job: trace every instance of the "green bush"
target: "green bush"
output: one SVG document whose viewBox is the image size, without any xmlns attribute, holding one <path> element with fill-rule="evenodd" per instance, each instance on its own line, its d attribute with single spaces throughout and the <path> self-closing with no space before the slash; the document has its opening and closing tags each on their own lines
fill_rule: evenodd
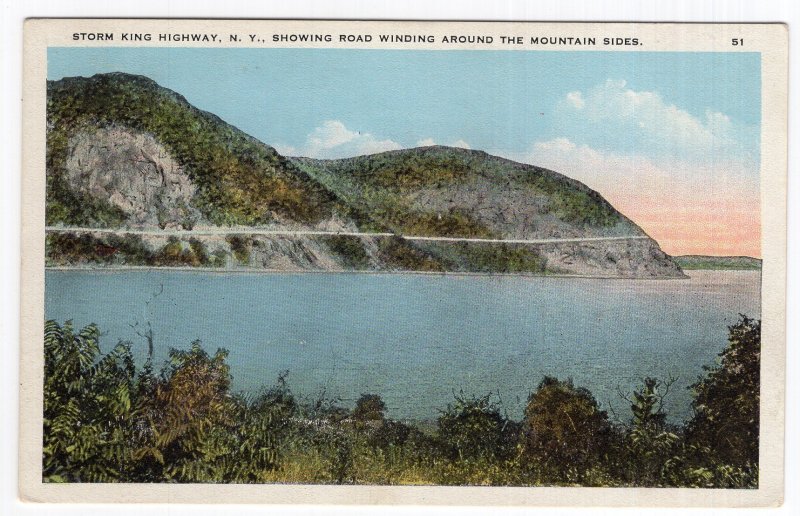
<svg viewBox="0 0 800 516">
<path fill-rule="evenodd" d="M 339 257 L 345 269 L 360 270 L 368 269 L 370 264 L 370 260 L 361 237 L 349 235 L 334 235 L 320 237 L 323 243 L 327 245 L 329 249 Z"/>
<path fill-rule="evenodd" d="M 546 259 L 538 254 L 533 248 L 517 244 L 468 242 L 459 242 L 447 245 L 453 246 L 451 251 L 442 245 L 442 251 L 458 254 L 452 260 L 458 260 L 460 270 L 471 272 L 500 273 L 528 273 L 543 274 L 547 272 Z"/>
<path fill-rule="evenodd" d="M 213 255 L 209 255 L 207 247 L 201 240 L 192 237 L 187 242 L 171 235 L 166 244 L 159 249 L 154 251 L 143 241 L 141 235 L 129 234 L 120 235 L 106 234 L 48 233 L 46 237 L 46 259 L 48 265 L 73 265 L 92 264 L 139 266 L 178 266 L 193 267 L 210 266 L 219 267 L 225 265 L 227 254 L 219 248 Z"/>
<path fill-rule="evenodd" d="M 654 378 L 646 377 L 640 389 L 634 392 L 631 400 L 632 421 L 625 437 L 625 446 L 624 450 L 627 454 L 627 461 L 624 475 L 632 485 L 655 486 L 673 484 L 671 477 L 676 474 L 675 469 L 682 459 L 681 441 L 679 436 L 666 422 L 666 414 L 663 410 L 663 403 L 674 380 L 662 381 Z"/>
<path fill-rule="evenodd" d="M 761 322 L 741 315 L 739 321 L 730 327 L 728 345 L 719 355 L 718 364 L 704 368 L 708 373 L 691 386 L 695 394 L 693 404 L 694 414 L 687 427 L 687 440 L 689 444 L 706 449 L 710 460 L 746 470 L 755 468 L 758 463 L 759 451 L 760 369 Z"/>
<path fill-rule="evenodd" d="M 383 260 L 397 269 L 402 270 L 429 272 L 442 272 L 448 268 L 429 253 L 425 252 L 408 241 L 400 237 L 386 237 L 378 239 L 379 252 Z"/>
<path fill-rule="evenodd" d="M 253 239 L 251 238 L 243 237 L 234 235 L 226 237 L 226 239 L 230 245 L 235 259 L 242 265 L 249 265 L 251 254 L 251 250 L 253 243 Z"/>
<path fill-rule="evenodd" d="M 124 265 L 153 265 L 157 263 L 156 254 L 149 249 L 144 243 L 139 235 L 116 235 L 112 234 L 97 236 L 91 234 L 63 233 L 50 233 L 45 236 L 46 258 L 48 265 L 79 265 L 88 263 Z"/>
<path fill-rule="evenodd" d="M 284 371 L 275 385 L 251 397 L 231 392 L 231 376 L 225 349 L 209 355 L 196 340 L 188 350 L 173 349 L 158 373 L 152 365 L 154 337 L 146 332 L 149 352 L 144 365 L 137 369 L 129 343 L 121 343 L 105 355 L 100 349 L 100 330 L 93 324 L 76 333 L 70 323 L 45 322 L 44 355 L 42 476 L 45 482 L 173 482 L 494 485 L 669 486 L 717 488 L 752 488 L 758 486 L 757 386 L 761 323 L 743 316 L 730 330 L 730 341 L 718 364 L 694 386 L 696 415 L 685 428 L 669 426 L 661 406 L 672 382 L 647 378 L 629 398 L 632 416 L 628 423 L 613 424 L 588 390 L 546 376 L 529 398 L 522 421 L 511 420 L 489 396 L 467 397 L 461 392 L 440 415 L 434 428 L 392 420 L 380 395 L 363 393 L 351 411 L 323 392 L 310 400 L 298 400 L 288 387 Z"/>
<path fill-rule="evenodd" d="M 385 414 L 386 407 L 385 403 L 379 395 L 375 394 L 362 394 L 360 398 L 357 400 L 356 405 L 351 416 L 357 421 L 362 422 L 383 422 L 385 419 Z"/>
<path fill-rule="evenodd" d="M 595 465 L 603 461 L 609 449 L 612 428 L 605 411 L 600 410 L 597 401 L 587 389 L 575 387 L 571 380 L 563 381 L 546 376 L 529 398 L 525 411 L 525 432 L 524 451 L 529 460 L 543 464 L 548 471 L 548 476 L 559 481 L 578 481 Z"/>
<path fill-rule="evenodd" d="M 500 408 L 491 401 L 491 395 L 468 398 L 462 393 L 455 396 L 455 402 L 447 407 L 437 420 L 438 436 L 451 458 L 462 460 L 472 460 L 484 458 L 495 459 L 506 459 L 513 453 L 518 435 L 516 426 L 500 413 Z"/>
<path fill-rule="evenodd" d="M 45 325 L 44 340 L 43 438 L 43 481 L 48 482 L 107 482 L 126 479 L 130 476 L 133 465 L 133 450 L 131 446 L 135 429 L 129 424 L 134 414 L 134 402 L 133 398 L 135 369 L 129 343 L 122 343 L 106 356 L 101 355 L 99 345 L 100 332 L 95 325 L 90 325 L 76 334 L 69 320 L 63 327 L 49 320 Z"/>
<path fill-rule="evenodd" d="M 251 403 L 230 393 L 230 372 L 225 360 L 228 353 L 221 349 L 213 356 L 207 354 L 196 341 L 188 351 L 173 350 L 160 375 L 153 374 L 149 360 L 137 376 L 129 343 L 121 343 L 109 354 L 101 355 L 99 345 L 99 330 L 92 324 L 76 335 L 70 323 L 60 326 L 51 320 L 45 323 L 45 353 L 43 475 L 44 481 L 93 482 L 133 481 L 224 482 L 263 481 L 264 475 L 276 467 L 280 429 L 288 417 L 284 405 L 259 399 Z"/>
</svg>

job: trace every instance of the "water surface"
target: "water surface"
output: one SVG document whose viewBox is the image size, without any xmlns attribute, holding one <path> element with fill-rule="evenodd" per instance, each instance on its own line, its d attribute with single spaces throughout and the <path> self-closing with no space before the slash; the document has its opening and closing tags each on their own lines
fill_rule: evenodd
<svg viewBox="0 0 800 516">
<path fill-rule="evenodd" d="M 164 360 L 170 347 L 186 348 L 198 338 L 209 351 L 227 347 L 236 390 L 254 391 L 273 384 L 282 371 L 289 370 L 288 384 L 298 395 L 315 396 L 323 391 L 350 406 L 361 393 L 380 393 L 394 418 L 433 419 L 461 391 L 468 395 L 497 394 L 511 417 L 520 418 L 527 397 L 545 375 L 572 379 L 578 385 L 588 387 L 606 409 L 611 404 L 621 416 L 628 417 L 627 403 L 620 399 L 616 390 L 628 391 L 645 376 L 678 376 L 666 406 L 675 422 L 690 415 L 690 386 L 726 345 L 727 326 L 736 322 L 739 313 L 760 318 L 760 271 L 689 271 L 690 280 L 646 280 L 397 274 L 278 274 L 151 270 L 119 271 L 46 271 L 45 317 L 61 322 L 71 318 L 78 327 L 95 321 L 103 331 L 102 350 L 109 350 L 120 340 L 131 340 L 138 357 L 145 357 L 147 345 L 140 335 L 149 323 L 155 336 L 156 360 Z"/>
</svg>

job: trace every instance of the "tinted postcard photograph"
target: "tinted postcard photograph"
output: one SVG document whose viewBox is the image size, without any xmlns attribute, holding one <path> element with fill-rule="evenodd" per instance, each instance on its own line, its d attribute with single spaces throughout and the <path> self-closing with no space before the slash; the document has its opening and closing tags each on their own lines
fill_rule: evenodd
<svg viewBox="0 0 800 516">
<path fill-rule="evenodd" d="M 242 501 L 384 503 L 775 505 L 782 499 L 784 338 L 787 32 L 783 25 L 715 25 L 297 21 L 31 20 L 26 24 L 21 493 L 37 501 L 214 501 L 224 493 L 240 493 Z"/>
</svg>

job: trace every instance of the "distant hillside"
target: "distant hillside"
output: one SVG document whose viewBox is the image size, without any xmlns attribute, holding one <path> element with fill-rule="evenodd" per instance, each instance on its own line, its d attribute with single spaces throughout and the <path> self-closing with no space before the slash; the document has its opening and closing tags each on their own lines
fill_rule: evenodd
<svg viewBox="0 0 800 516">
<path fill-rule="evenodd" d="M 547 169 L 518 163 L 478 151 L 438 146 L 430 146 L 337 160 L 318 160 L 307 158 L 290 158 L 296 165 L 344 199 L 369 213 L 383 225 L 401 233 L 421 235 L 510 238 L 517 239 L 592 236 L 645 235 L 641 230 L 618 212 L 600 195 L 579 182 Z"/>
<path fill-rule="evenodd" d="M 145 77 L 114 73 L 48 82 L 47 131 L 47 225 L 63 228 L 49 231 L 47 239 L 48 264 L 66 266 L 121 266 L 125 265 L 245 268 L 280 270 L 385 270 L 531 273 L 637 277 L 683 277 L 681 270 L 644 232 L 590 188 L 553 171 L 514 162 L 475 151 L 442 147 L 426 147 L 332 161 L 284 157 L 272 148 L 216 117 L 189 104 L 183 97 Z M 404 237 L 448 237 L 490 240 L 590 239 L 611 237 L 617 240 L 540 243 L 465 241 L 420 241 Z M 116 233 L 87 230 L 117 227 Z M 265 230 L 258 234 L 246 234 L 249 227 Z M 222 228 L 237 227 L 227 236 Z M 375 232 L 394 236 L 364 235 Z"/>
<path fill-rule="evenodd" d="M 690 270 L 706 269 L 713 270 L 760 270 L 763 262 L 759 259 L 745 256 L 714 256 L 692 255 L 686 255 L 673 257 L 673 258 L 683 269 Z"/>
<path fill-rule="evenodd" d="M 401 234 L 518 240 L 636 236 L 645 237 L 646 233 L 619 212 L 598 193 L 579 182 L 553 171 L 504 159 L 479 151 L 437 146 L 432 146 L 336 160 L 318 160 L 307 158 L 290 158 L 297 166 L 358 210 L 369 214 L 381 226 Z M 549 270 L 569 273 L 610 275 L 681 276 L 680 270 L 652 239 L 615 242 L 594 242 L 515 248 L 520 260 L 544 262 Z M 427 244 L 424 249 L 431 255 L 457 261 L 471 261 L 469 254 L 476 251 L 476 245 L 461 249 L 455 245 Z"/>
</svg>

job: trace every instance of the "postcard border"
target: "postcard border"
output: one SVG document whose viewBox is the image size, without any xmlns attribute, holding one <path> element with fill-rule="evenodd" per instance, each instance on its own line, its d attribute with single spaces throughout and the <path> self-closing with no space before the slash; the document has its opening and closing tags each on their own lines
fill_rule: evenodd
<svg viewBox="0 0 800 516">
<path fill-rule="evenodd" d="M 26 21 L 24 34 L 21 311 L 20 372 L 20 427 L 19 494 L 24 500 L 43 502 L 115 502 L 238 503 L 317 504 L 479 505 L 722 507 L 777 506 L 783 500 L 786 315 L 786 247 L 788 36 L 786 25 L 778 24 L 561 23 L 513 22 L 424 22 L 253 20 L 34 19 Z M 277 485 L 44 484 L 41 477 L 42 407 L 42 370 L 44 299 L 44 230 L 46 47 L 75 45 L 66 37 L 79 26 L 88 32 L 97 27 L 162 27 L 201 30 L 252 26 L 271 23 L 308 27 L 320 24 L 331 27 L 366 29 L 400 23 L 415 28 L 425 25 L 428 31 L 457 26 L 462 31 L 502 27 L 505 32 L 533 27 L 546 33 L 568 24 L 571 30 L 613 29 L 619 33 L 649 33 L 670 51 L 699 51 L 697 38 L 701 36 L 707 50 L 730 51 L 721 35 L 735 30 L 750 41 L 758 41 L 762 59 L 761 201 L 762 205 L 762 371 L 760 471 L 759 489 L 751 490 L 656 488 L 477 487 Z M 98 43 L 80 43 L 84 46 L 105 46 Z"/>
</svg>

